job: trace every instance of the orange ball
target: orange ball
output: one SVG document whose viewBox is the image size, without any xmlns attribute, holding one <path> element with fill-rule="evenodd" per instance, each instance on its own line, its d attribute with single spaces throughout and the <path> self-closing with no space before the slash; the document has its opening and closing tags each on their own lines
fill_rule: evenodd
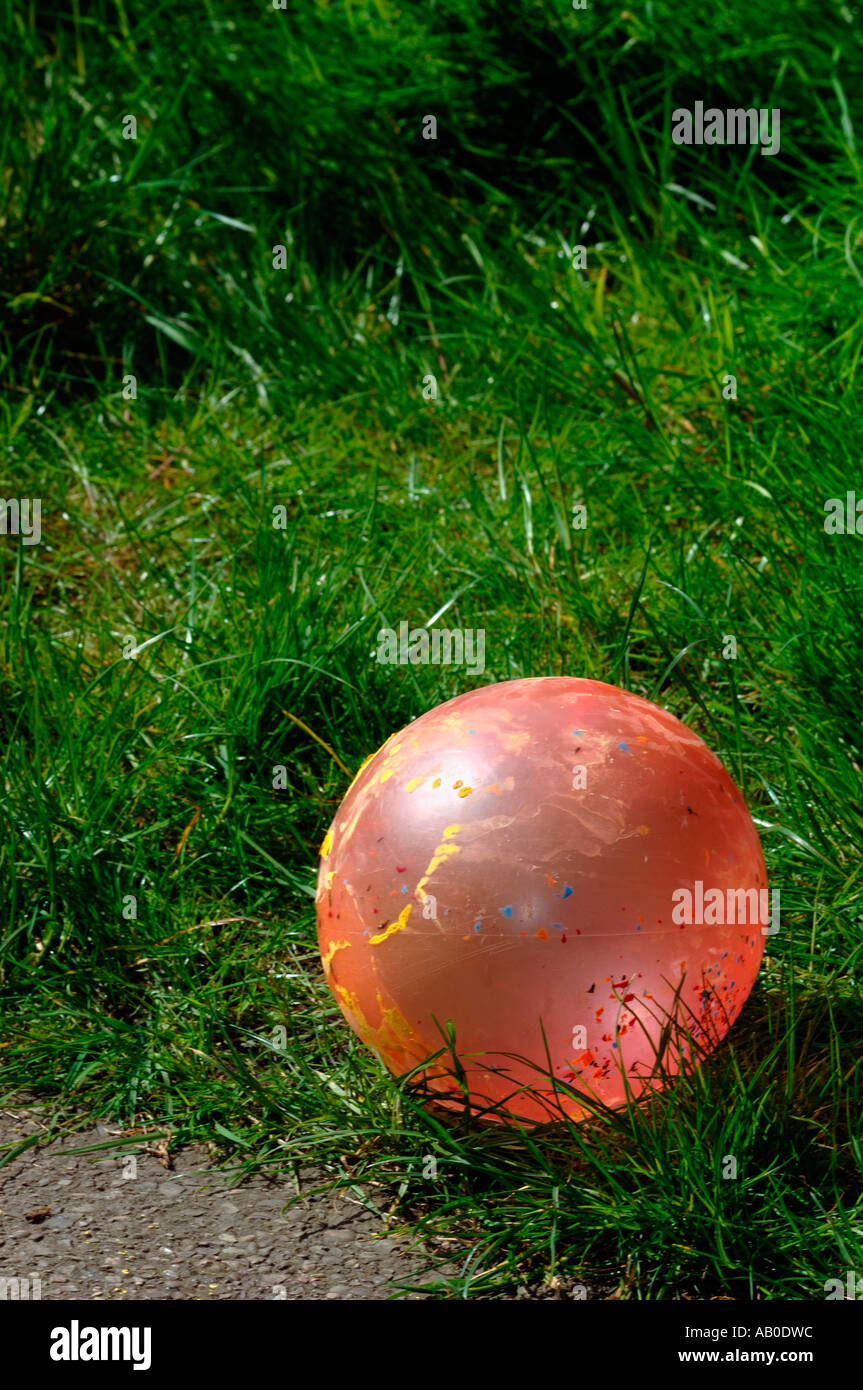
<svg viewBox="0 0 863 1390">
<path fill-rule="evenodd" d="M 739 1014 L 758 972 L 767 924 L 767 882 L 759 838 L 740 794 L 715 755 L 696 734 L 658 706 L 613 686 L 584 679 L 550 677 L 504 682 L 469 692 L 433 709 L 390 738 L 356 775 L 323 842 L 316 903 L 319 941 L 326 977 L 350 1026 L 399 1076 L 445 1046 L 442 1030 L 452 1024 L 473 1112 L 537 1122 L 589 1114 L 590 1099 L 614 1108 L 653 1089 L 718 1043 Z M 446 1105 L 465 1104 L 451 1059 L 444 1055 L 425 1070 L 426 1081 Z"/>
</svg>

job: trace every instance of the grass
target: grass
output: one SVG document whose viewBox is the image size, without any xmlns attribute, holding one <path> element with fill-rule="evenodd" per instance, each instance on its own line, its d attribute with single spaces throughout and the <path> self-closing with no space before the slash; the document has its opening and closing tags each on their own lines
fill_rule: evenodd
<svg viewBox="0 0 863 1390">
<path fill-rule="evenodd" d="M 632 1297 L 820 1298 L 825 1280 L 863 1269 L 861 1107 L 861 540 L 823 532 L 825 500 L 863 487 L 856 387 L 861 348 L 861 28 L 846 6 L 752 5 L 636 4 L 624 12 L 454 0 L 405 12 L 386 2 L 235 9 L 209 0 L 194 24 L 164 8 L 98 0 L 59 12 L 4 1 L 3 111 L 2 495 L 43 499 L 42 545 L 0 536 L 0 1087 L 51 1099 L 58 1126 L 95 1116 L 171 1129 L 174 1141 L 211 1140 L 239 1167 L 315 1165 L 463 1260 L 440 1293 L 474 1298 L 557 1276 Z M 743 1018 L 706 1066 L 650 1104 L 583 1127 L 499 1133 L 432 1115 L 351 1036 L 323 982 L 313 932 L 317 848 L 355 769 L 395 728 L 473 683 L 464 670 L 413 666 L 392 674 L 370 660 L 378 627 L 445 622 L 487 632 L 485 681 L 564 672 L 612 681 L 665 705 L 707 739 L 744 790 L 784 912 Z M 672 146 L 671 110 L 697 101 L 782 107 L 782 153 Z M 421 140 L 425 114 L 438 114 L 438 141 Z M 570 526 L 573 504 L 587 505 L 587 529 Z M 125 115 L 137 114 L 138 140 L 122 139 Z"/>
</svg>

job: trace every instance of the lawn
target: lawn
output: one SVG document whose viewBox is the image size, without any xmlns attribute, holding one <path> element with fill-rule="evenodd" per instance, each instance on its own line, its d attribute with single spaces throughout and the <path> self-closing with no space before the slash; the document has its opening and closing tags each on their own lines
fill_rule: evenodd
<svg viewBox="0 0 863 1390">
<path fill-rule="evenodd" d="M 318 1166 L 463 1263 L 439 1296 L 506 1296 L 557 1277 L 624 1298 L 824 1298 L 824 1281 L 863 1272 L 861 638 L 861 536 L 825 527 L 829 499 L 863 498 L 863 427 L 854 394 L 863 346 L 863 39 L 858 8 L 832 3 L 636 0 L 627 8 L 517 0 L 205 2 L 190 9 L 125 0 L 77 0 L 57 7 L 0 0 L 3 177 L 0 252 L 0 496 L 41 500 L 41 537 L 0 534 L 0 1094 L 51 1098 L 57 1128 L 99 1117 L 209 1143 L 239 1168 Z M 356 769 L 393 731 L 440 702 L 486 682 L 563 673 L 613 682 L 663 705 L 707 740 L 745 794 L 783 910 L 743 1017 L 707 1064 L 650 1103 L 589 1124 L 523 1132 L 443 1120 L 388 1074 L 348 1029 L 323 979 L 313 921 L 318 848 Z M 375 662 L 378 630 L 405 622 L 486 631 L 485 670 Z M 672 113 L 696 104 L 781 109 L 781 148 L 674 144 Z"/>
</svg>

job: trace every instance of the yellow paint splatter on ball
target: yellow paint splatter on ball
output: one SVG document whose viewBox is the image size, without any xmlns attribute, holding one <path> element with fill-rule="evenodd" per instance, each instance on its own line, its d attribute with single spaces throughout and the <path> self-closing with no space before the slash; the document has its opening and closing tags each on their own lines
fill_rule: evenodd
<svg viewBox="0 0 863 1390">
<path fill-rule="evenodd" d="M 331 971 L 331 964 L 333 957 L 337 951 L 347 948 L 352 944 L 346 939 L 344 940 L 335 940 L 331 942 L 326 952 L 322 954 L 322 962 L 326 977 L 329 978 Z"/>
<path fill-rule="evenodd" d="M 427 869 L 417 885 L 415 892 L 419 899 L 425 901 L 425 885 L 436 869 L 452 855 L 461 852 L 457 845 L 446 843 L 460 831 L 461 827 L 459 823 L 454 823 L 444 829 L 442 836 L 442 842 L 436 848 Z"/>
<path fill-rule="evenodd" d="M 387 939 L 407 926 L 412 909 L 412 904 L 407 904 L 395 922 L 390 924 L 381 932 L 369 938 L 369 945 L 378 945 L 387 940 Z"/>
</svg>

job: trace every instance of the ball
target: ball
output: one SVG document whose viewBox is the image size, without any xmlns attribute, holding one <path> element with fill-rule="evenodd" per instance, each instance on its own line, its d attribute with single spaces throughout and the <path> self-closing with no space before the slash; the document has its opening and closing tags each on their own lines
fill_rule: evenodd
<svg viewBox="0 0 863 1390">
<path fill-rule="evenodd" d="M 537 1123 L 585 1116 L 652 1092 L 714 1048 L 738 1016 L 756 977 L 768 928 L 767 879 L 757 832 L 734 783 L 702 739 L 665 710 L 618 687 L 585 679 L 549 677 L 508 681 L 471 691 L 431 710 L 388 739 L 357 773 L 323 842 L 316 900 L 319 942 L 326 978 L 349 1025 L 397 1076 L 416 1069 L 439 1104 L 467 1107 L 476 1115 Z"/>
</svg>

